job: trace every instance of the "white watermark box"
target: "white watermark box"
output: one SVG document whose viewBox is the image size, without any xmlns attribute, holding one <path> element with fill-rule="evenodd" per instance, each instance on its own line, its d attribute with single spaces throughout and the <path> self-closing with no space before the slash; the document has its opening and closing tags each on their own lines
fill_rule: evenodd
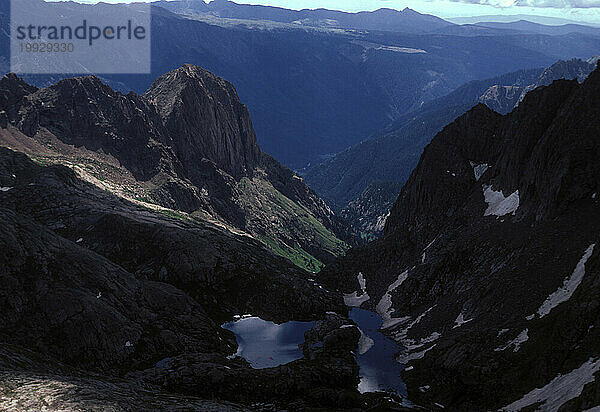
<svg viewBox="0 0 600 412">
<path fill-rule="evenodd" d="M 151 6 L 147 3 L 123 4 L 82 4 L 71 2 L 47 2 L 40 0 L 11 0 L 11 71 L 20 74 L 126 74 L 130 73 L 146 74 L 151 72 Z"/>
</svg>

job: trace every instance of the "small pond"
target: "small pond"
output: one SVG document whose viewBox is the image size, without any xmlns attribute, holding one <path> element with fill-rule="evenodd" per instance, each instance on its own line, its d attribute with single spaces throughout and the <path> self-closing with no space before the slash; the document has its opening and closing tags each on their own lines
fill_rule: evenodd
<svg viewBox="0 0 600 412">
<path fill-rule="evenodd" d="M 263 320 L 257 317 L 244 317 L 236 321 L 224 324 L 222 327 L 235 333 L 238 344 L 238 351 L 236 355 L 245 358 L 254 369 L 272 368 L 304 357 L 298 345 L 304 342 L 304 333 L 314 327 L 315 322 L 303 322 L 291 321 L 279 325 L 272 322 Z"/>
</svg>

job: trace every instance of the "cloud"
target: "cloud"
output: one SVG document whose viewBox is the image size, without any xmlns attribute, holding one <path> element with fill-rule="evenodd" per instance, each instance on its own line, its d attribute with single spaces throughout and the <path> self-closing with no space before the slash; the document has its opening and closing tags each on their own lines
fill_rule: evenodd
<svg viewBox="0 0 600 412">
<path fill-rule="evenodd" d="M 495 7 L 504 8 L 515 6 L 543 8 L 570 9 L 577 8 L 585 9 L 592 8 L 600 8 L 600 0 L 451 0 L 457 2 L 475 4 L 487 5 Z"/>
</svg>

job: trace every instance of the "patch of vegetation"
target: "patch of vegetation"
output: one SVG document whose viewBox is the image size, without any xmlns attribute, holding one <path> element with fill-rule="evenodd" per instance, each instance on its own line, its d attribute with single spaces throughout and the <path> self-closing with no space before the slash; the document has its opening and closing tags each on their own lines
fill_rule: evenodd
<svg viewBox="0 0 600 412">
<path fill-rule="evenodd" d="M 185 222 L 192 222 L 192 220 L 185 215 L 181 213 L 171 209 L 160 209 L 159 212 L 165 215 L 178 220 Z"/>
<path fill-rule="evenodd" d="M 274 253 L 289 260 L 297 266 L 309 272 L 316 273 L 320 271 L 324 266 L 324 264 L 308 253 L 299 247 L 292 248 L 285 244 L 280 245 L 277 241 L 271 238 L 262 236 L 258 239 L 263 243 Z"/>
<path fill-rule="evenodd" d="M 339 239 L 320 222 L 315 217 L 307 208 L 293 201 L 274 188 L 268 181 L 256 178 L 252 180 L 245 178 L 238 183 L 238 188 L 242 194 L 240 200 L 248 215 L 255 217 L 254 222 L 250 223 L 247 230 L 254 234 L 259 233 L 259 238 L 275 253 L 288 259 L 301 268 L 317 273 L 324 265 L 318 258 L 308 253 L 305 249 L 316 250 L 334 256 L 339 256 L 344 254 L 348 248 L 347 244 Z M 294 247 L 289 245 L 293 239 Z"/>
<path fill-rule="evenodd" d="M 44 167 L 52 165 L 53 163 L 47 159 L 35 156 L 30 156 L 31 160 L 35 163 L 41 166 L 45 166 Z"/>
</svg>

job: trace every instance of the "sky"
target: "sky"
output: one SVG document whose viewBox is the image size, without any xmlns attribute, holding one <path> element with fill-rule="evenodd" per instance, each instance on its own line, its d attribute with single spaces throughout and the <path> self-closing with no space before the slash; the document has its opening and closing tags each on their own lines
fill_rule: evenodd
<svg viewBox="0 0 600 412">
<path fill-rule="evenodd" d="M 375 10 L 383 7 L 397 9 L 408 7 L 422 13 L 432 14 L 444 18 L 486 15 L 509 14 L 522 14 L 546 16 L 600 24 L 600 0 L 233 0 L 239 3 L 269 5 L 294 9 L 313 8 L 325 8 L 353 12 L 365 10 Z M 130 2 L 134 0 L 103 0 L 104 2 L 113 3 Z M 96 3 L 100 0 L 75 0 L 84 3 Z"/>
</svg>

